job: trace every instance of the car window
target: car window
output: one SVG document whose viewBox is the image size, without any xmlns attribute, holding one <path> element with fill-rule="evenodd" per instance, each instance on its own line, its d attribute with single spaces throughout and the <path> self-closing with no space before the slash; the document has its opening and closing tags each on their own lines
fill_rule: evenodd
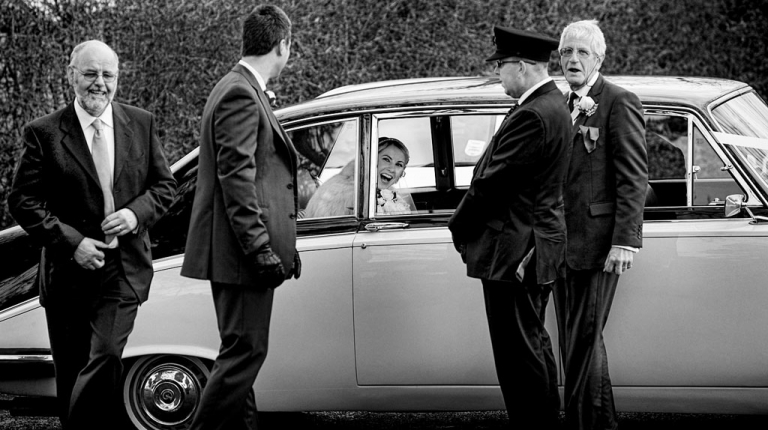
<svg viewBox="0 0 768 430">
<path fill-rule="evenodd" d="M 716 152 L 697 126 L 693 126 L 694 157 L 692 169 L 693 175 L 693 206 L 716 205 L 724 205 L 727 195 L 744 193 L 731 175 L 731 171 Z"/>
<path fill-rule="evenodd" d="M 297 177 L 298 181 L 299 219 L 336 217 L 354 215 L 357 195 L 357 160 L 359 137 L 358 119 L 347 120 L 324 123 L 291 130 L 289 134 L 299 156 L 299 163 Z"/>
<path fill-rule="evenodd" d="M 646 207 L 679 207 L 711 206 L 724 204 L 726 197 L 731 194 L 741 194 L 742 190 L 732 175 L 732 171 L 702 131 L 701 126 L 687 114 L 646 114 L 646 140 L 648 152 L 648 168 L 649 182 L 646 198 Z"/>
<path fill-rule="evenodd" d="M 432 120 L 428 117 L 410 117 L 407 118 L 383 119 L 378 121 L 375 142 L 371 149 L 378 155 L 371 157 L 374 162 L 371 182 L 376 188 L 374 213 L 378 216 L 385 216 L 411 214 L 419 212 L 427 212 L 432 209 L 430 203 L 436 191 L 435 160 L 433 149 Z"/>
<path fill-rule="evenodd" d="M 685 116 L 653 115 L 646 115 L 646 139 L 648 154 L 648 170 L 649 184 L 646 195 L 646 207 L 651 206 L 663 207 L 672 206 L 687 206 L 687 189 L 686 178 L 689 149 L 688 120 Z"/>
<path fill-rule="evenodd" d="M 453 149 L 455 170 L 455 184 L 459 187 L 469 187 L 474 167 L 479 160 L 490 141 L 503 120 L 504 115 L 464 115 L 451 117 L 451 136 Z"/>
</svg>

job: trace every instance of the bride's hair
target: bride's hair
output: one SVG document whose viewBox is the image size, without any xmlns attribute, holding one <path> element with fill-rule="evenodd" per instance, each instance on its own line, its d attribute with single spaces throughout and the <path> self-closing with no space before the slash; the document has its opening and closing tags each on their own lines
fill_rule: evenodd
<svg viewBox="0 0 768 430">
<path fill-rule="evenodd" d="M 410 157 L 409 152 L 407 148 L 404 143 L 399 140 L 394 138 L 384 137 L 380 137 L 378 145 L 378 153 L 390 146 L 394 146 L 401 150 L 404 154 L 405 158 L 405 164 L 407 165 L 409 161 Z"/>
</svg>

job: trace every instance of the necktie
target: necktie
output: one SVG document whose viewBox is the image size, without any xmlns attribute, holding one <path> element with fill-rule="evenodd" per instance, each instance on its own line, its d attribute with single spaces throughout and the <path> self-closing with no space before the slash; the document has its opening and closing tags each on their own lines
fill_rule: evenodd
<svg viewBox="0 0 768 430">
<path fill-rule="evenodd" d="M 574 111 L 575 104 L 575 100 L 579 98 L 578 94 L 574 93 L 576 92 L 571 92 L 569 96 L 568 105 L 570 113 Z"/>
<path fill-rule="evenodd" d="M 92 155 L 99 179 L 104 199 L 104 217 L 114 212 L 114 200 L 112 190 L 113 181 L 111 165 L 107 148 L 107 143 L 103 129 L 105 124 L 98 118 L 93 121 L 92 125 L 95 129 L 95 132 L 92 143 Z M 115 236 L 105 236 L 105 243 L 110 244 Z"/>
</svg>

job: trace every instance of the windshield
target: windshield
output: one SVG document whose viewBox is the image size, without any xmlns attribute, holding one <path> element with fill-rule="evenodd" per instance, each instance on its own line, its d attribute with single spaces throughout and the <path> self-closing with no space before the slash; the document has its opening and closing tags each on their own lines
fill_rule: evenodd
<svg viewBox="0 0 768 430">
<path fill-rule="evenodd" d="M 716 107 L 712 112 L 721 133 L 715 133 L 716 137 L 721 141 L 749 172 L 757 184 L 762 188 L 764 195 L 768 195 L 768 106 L 755 92 L 749 92 L 728 101 Z"/>
</svg>

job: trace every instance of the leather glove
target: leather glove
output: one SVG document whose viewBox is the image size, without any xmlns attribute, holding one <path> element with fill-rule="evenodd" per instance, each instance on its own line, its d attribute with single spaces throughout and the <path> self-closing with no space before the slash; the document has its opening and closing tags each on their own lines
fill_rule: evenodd
<svg viewBox="0 0 768 430">
<path fill-rule="evenodd" d="M 293 265 L 290 276 L 289 275 L 289 279 L 291 276 L 296 279 L 300 279 L 299 278 L 301 274 L 302 265 L 298 250 L 297 252 L 296 250 L 295 253 L 293 261 Z"/>
<path fill-rule="evenodd" d="M 258 276 L 263 282 L 266 287 L 271 288 L 275 288 L 282 284 L 285 279 L 285 271 L 280 259 L 272 250 L 268 243 L 251 255 L 253 264 L 255 265 Z"/>
</svg>

